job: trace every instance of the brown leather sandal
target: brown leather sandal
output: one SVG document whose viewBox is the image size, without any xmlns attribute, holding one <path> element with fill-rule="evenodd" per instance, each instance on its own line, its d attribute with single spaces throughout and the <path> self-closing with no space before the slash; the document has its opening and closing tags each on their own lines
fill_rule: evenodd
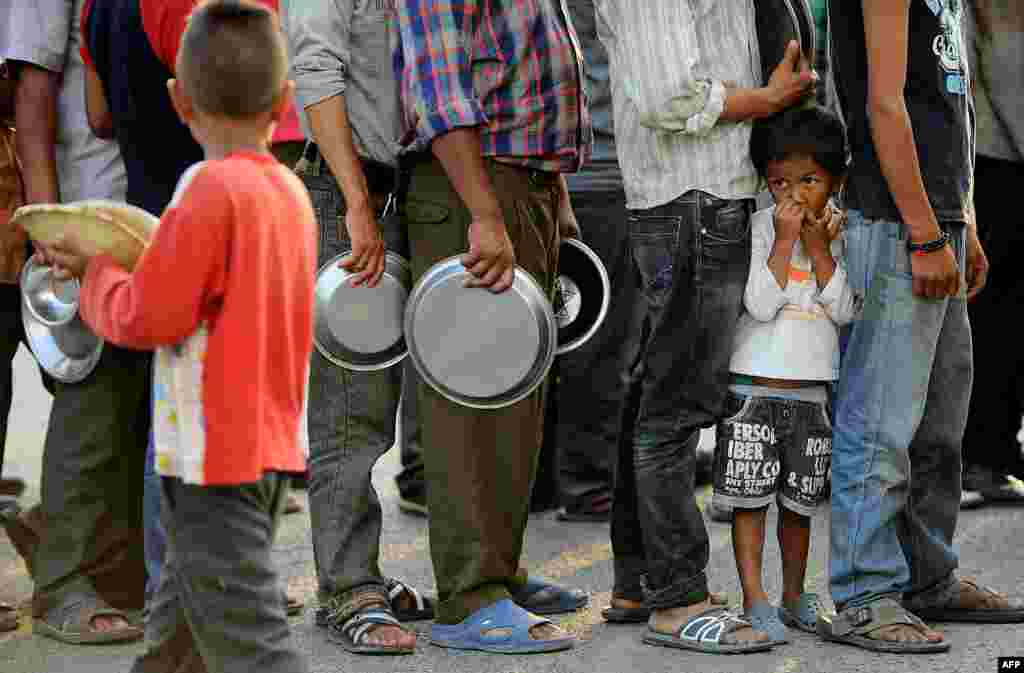
<svg viewBox="0 0 1024 673">
<path fill-rule="evenodd" d="M 67 598 L 60 604 L 52 608 L 45 615 L 33 619 L 33 632 L 69 644 L 101 644 L 132 641 L 143 637 L 145 631 L 141 627 L 130 623 L 129 616 L 123 611 L 115 609 L 104 603 L 100 597 L 94 594 L 88 595 L 77 594 Z M 96 630 L 92 621 L 97 617 L 118 617 L 129 623 L 109 630 Z"/>
<path fill-rule="evenodd" d="M 905 606 L 924 620 L 939 622 L 1002 623 L 1015 623 L 1024 622 L 1024 605 L 1019 601 L 1010 600 L 1007 596 L 987 587 L 982 586 L 972 579 L 960 578 L 954 595 L 947 603 L 940 605 L 929 605 L 918 607 L 909 603 Z M 985 607 L 985 602 L 995 597 L 999 606 L 993 607 Z"/>
</svg>

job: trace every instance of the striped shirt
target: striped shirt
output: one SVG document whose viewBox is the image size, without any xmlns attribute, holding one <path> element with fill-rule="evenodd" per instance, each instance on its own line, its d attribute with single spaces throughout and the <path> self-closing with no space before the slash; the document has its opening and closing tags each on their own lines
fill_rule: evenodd
<svg viewBox="0 0 1024 673">
<path fill-rule="evenodd" d="M 649 209 L 669 202 L 690 190 L 702 190 L 722 199 L 754 198 L 761 184 L 750 158 L 749 143 L 752 124 L 719 121 L 726 101 L 725 83 L 742 88 L 758 88 L 762 82 L 752 0 L 595 0 L 598 16 L 598 33 L 610 56 L 616 143 L 629 209 Z"/>
<path fill-rule="evenodd" d="M 434 138 L 457 128 L 479 127 L 483 154 L 501 161 L 549 171 L 576 172 L 590 154 L 591 130 L 581 86 L 582 59 L 575 34 L 559 0 L 399 0 L 400 45 L 395 51 L 395 71 L 400 77 L 400 91 L 407 144 L 411 150 L 424 150 Z"/>
</svg>

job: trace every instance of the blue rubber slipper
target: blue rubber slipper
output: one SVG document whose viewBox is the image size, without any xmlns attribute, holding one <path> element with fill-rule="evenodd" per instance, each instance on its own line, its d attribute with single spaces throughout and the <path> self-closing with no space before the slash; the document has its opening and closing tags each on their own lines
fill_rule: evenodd
<svg viewBox="0 0 1024 673">
<path fill-rule="evenodd" d="M 797 603 L 791 606 L 779 605 L 778 610 L 780 619 L 786 626 L 793 627 L 808 633 L 817 634 L 817 628 L 818 616 L 822 606 L 816 593 L 803 593 Z"/>
<path fill-rule="evenodd" d="M 766 633 L 769 637 L 769 645 L 780 645 L 788 642 L 788 630 L 781 620 L 777 609 L 768 602 L 754 603 L 742 617 L 756 630 Z"/>
<path fill-rule="evenodd" d="M 526 582 L 513 596 L 513 600 L 521 607 L 535 614 L 542 615 L 549 615 L 573 612 L 587 605 L 589 597 L 586 593 L 577 589 L 568 588 L 547 582 L 539 578 L 530 576 Z"/>
<path fill-rule="evenodd" d="M 431 628 L 431 644 L 452 649 L 471 650 L 503 654 L 527 654 L 559 651 L 573 648 L 576 638 L 571 637 L 549 640 L 533 640 L 528 632 L 535 626 L 552 622 L 532 614 L 508 599 L 504 599 L 477 611 L 458 624 L 450 625 L 434 623 Z"/>
</svg>

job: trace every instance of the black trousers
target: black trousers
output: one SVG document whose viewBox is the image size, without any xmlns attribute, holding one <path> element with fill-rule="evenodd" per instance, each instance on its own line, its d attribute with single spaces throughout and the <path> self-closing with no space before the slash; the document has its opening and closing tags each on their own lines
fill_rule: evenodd
<svg viewBox="0 0 1024 673">
<path fill-rule="evenodd" d="M 1024 275 L 1017 259 L 1024 242 L 1024 231 L 1019 214 L 1012 205 L 1012 196 L 1024 177 L 1024 163 L 1005 161 L 978 155 L 975 170 L 975 205 L 981 239 L 990 263 L 987 287 L 968 307 L 973 337 L 975 376 L 967 426 L 963 443 L 963 462 L 965 467 L 983 467 L 1000 474 L 1024 475 L 1024 461 L 1016 438 L 1024 409 L 1024 353 L 1017 330 L 1012 327 L 1013 319 L 1024 305 Z"/>
</svg>

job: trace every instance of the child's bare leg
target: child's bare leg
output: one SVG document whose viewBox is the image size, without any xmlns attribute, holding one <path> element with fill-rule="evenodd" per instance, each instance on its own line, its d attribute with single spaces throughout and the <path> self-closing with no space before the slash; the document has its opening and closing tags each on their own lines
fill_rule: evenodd
<svg viewBox="0 0 1024 673">
<path fill-rule="evenodd" d="M 755 509 L 745 509 L 735 508 L 732 530 L 733 547 L 739 576 L 743 593 L 743 605 L 746 612 L 753 604 L 768 601 L 768 597 L 763 587 L 763 550 L 765 538 L 766 507 Z"/>
<path fill-rule="evenodd" d="M 777 533 L 781 553 L 783 581 L 782 604 L 793 605 L 797 603 L 803 593 L 809 548 L 811 527 L 811 518 L 779 506 Z"/>
</svg>

